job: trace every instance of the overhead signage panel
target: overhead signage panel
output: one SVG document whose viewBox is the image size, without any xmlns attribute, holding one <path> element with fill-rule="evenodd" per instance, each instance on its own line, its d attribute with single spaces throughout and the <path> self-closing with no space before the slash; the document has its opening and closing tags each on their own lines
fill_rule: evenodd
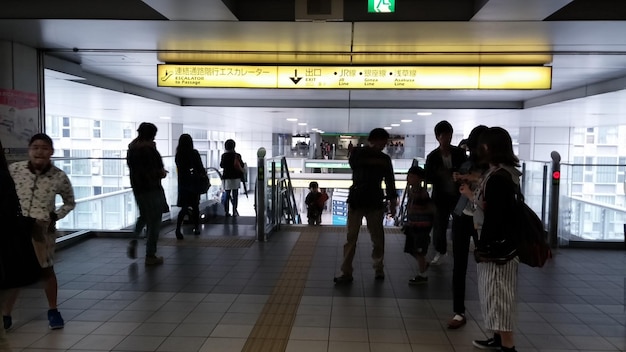
<svg viewBox="0 0 626 352">
<path fill-rule="evenodd" d="M 158 77 L 158 87 L 183 87 L 226 88 L 234 87 L 255 88 L 276 88 L 277 66 L 272 66 L 208 65 L 157 65 Z"/>
<path fill-rule="evenodd" d="M 318 66 L 256 66 L 202 65 L 158 65 L 158 86 L 163 87 L 272 88 L 292 89 L 296 88 L 311 89 L 551 89 L 551 67 L 533 66 L 507 67 L 493 66 L 398 66 L 394 67 L 366 66 L 346 66 L 340 67 Z"/>
</svg>

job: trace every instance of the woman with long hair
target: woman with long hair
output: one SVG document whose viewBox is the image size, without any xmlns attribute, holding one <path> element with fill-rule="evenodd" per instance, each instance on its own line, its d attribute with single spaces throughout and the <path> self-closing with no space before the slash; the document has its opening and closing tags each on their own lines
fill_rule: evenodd
<svg viewBox="0 0 626 352">
<path fill-rule="evenodd" d="M 199 206 L 200 194 L 193 188 L 193 175 L 198 173 L 206 176 L 206 170 L 202 163 L 199 152 L 194 147 L 192 137 L 188 134 L 182 134 L 179 138 L 178 145 L 176 150 L 175 161 L 177 167 L 178 181 L 178 193 L 177 204 L 181 209 L 178 215 L 176 230 L 175 233 L 178 240 L 184 238 L 181 228 L 185 216 L 189 214 L 190 221 L 194 224 L 193 232 L 196 236 L 200 234 L 199 211 Z"/>
<path fill-rule="evenodd" d="M 226 193 L 223 203 L 225 210 L 225 216 L 230 216 L 229 209 L 229 201 L 232 202 L 232 216 L 239 216 L 237 209 L 238 203 L 238 191 L 241 185 L 241 181 L 244 176 L 244 164 L 241 155 L 235 152 L 235 141 L 229 138 L 224 144 L 226 152 L 222 154 L 220 165 L 223 169 L 223 175 L 222 175 L 225 193 Z"/>
<path fill-rule="evenodd" d="M 486 340 L 473 340 L 473 346 L 482 349 L 499 349 L 504 352 L 515 352 L 513 330 L 515 322 L 517 275 L 519 260 L 517 254 L 515 221 L 516 217 L 515 205 L 521 174 L 517 169 L 520 160 L 514 155 L 511 137 L 507 131 L 499 127 L 491 127 L 480 134 L 477 150 L 479 161 L 488 166 L 476 188 L 473 192 L 468 185 L 461 185 L 461 192 L 473 202 L 474 210 L 473 218 L 478 236 L 475 253 L 480 304 L 486 330 L 493 332 L 493 337 Z"/>
</svg>

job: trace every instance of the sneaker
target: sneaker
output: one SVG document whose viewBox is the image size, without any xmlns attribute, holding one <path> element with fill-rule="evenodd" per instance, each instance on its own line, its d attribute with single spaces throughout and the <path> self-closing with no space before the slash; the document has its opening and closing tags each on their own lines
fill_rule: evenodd
<svg viewBox="0 0 626 352">
<path fill-rule="evenodd" d="M 418 275 L 413 278 L 409 279 L 408 283 L 410 284 L 408 285 L 417 285 L 424 284 L 428 282 L 428 277 Z"/>
<path fill-rule="evenodd" d="M 430 263 L 432 265 L 439 265 L 443 259 L 448 255 L 446 254 L 436 253 L 436 254 L 433 258 Z"/>
<path fill-rule="evenodd" d="M 337 284 L 343 284 L 352 283 L 353 281 L 353 277 L 352 275 L 348 275 L 344 274 L 340 276 L 334 278 L 334 282 Z"/>
<path fill-rule="evenodd" d="M 472 345 L 479 349 L 492 350 L 499 350 L 501 349 L 501 345 L 500 341 L 496 341 L 496 339 L 492 338 L 490 338 L 486 340 L 474 340 Z"/>
<path fill-rule="evenodd" d="M 132 259 L 136 259 L 137 255 L 137 241 L 138 240 L 134 239 L 130 241 L 127 248 L 127 256 Z"/>
<path fill-rule="evenodd" d="M 377 270 L 375 274 L 375 280 L 378 281 L 383 281 L 385 279 L 385 275 L 383 271 L 381 270 Z"/>
<path fill-rule="evenodd" d="M 60 313 L 57 309 L 49 309 L 48 312 L 49 328 L 53 330 L 60 329 L 64 328 L 64 321 Z"/>
<path fill-rule="evenodd" d="M 12 318 L 11 316 L 3 315 L 3 325 L 5 330 L 9 330 L 12 326 Z"/>
<path fill-rule="evenodd" d="M 448 322 L 448 329 L 457 329 L 465 325 L 466 323 L 466 319 L 464 315 L 459 314 L 455 314 L 453 318 Z"/>
<path fill-rule="evenodd" d="M 163 264 L 164 260 L 162 256 L 146 256 L 145 261 L 145 265 L 159 265 Z"/>
</svg>

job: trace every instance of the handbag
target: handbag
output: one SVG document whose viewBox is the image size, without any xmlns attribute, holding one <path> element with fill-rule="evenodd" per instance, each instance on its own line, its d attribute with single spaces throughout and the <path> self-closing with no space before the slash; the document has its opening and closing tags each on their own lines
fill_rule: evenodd
<svg viewBox="0 0 626 352">
<path fill-rule="evenodd" d="M 0 236 L 0 289 L 14 288 L 29 285 L 36 282 L 40 279 L 42 270 L 34 249 L 32 237 L 33 232 L 36 227 L 36 221 L 34 218 L 18 215 L 3 225 L 3 230 Z"/>
<path fill-rule="evenodd" d="M 191 187 L 195 193 L 200 194 L 207 193 L 211 186 L 209 178 L 206 174 L 199 172 L 195 172 L 192 168 L 191 177 Z"/>
</svg>

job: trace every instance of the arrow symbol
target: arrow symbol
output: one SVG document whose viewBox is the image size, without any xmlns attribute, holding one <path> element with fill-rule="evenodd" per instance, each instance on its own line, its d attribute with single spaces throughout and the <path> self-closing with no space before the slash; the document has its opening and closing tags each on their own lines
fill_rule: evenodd
<svg viewBox="0 0 626 352">
<path fill-rule="evenodd" d="M 290 77 L 290 79 L 293 83 L 297 85 L 298 83 L 302 78 L 303 77 L 298 77 L 297 70 L 296 68 L 294 71 L 294 76 L 292 77 Z"/>
</svg>

